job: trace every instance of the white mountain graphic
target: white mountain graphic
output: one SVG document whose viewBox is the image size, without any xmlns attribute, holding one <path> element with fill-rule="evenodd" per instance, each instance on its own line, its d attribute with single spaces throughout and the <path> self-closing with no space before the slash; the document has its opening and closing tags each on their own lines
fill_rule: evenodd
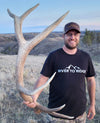
<svg viewBox="0 0 100 123">
<path fill-rule="evenodd" d="M 75 66 L 71 65 L 70 65 L 64 69 L 73 70 L 73 69 L 76 70 L 81 70 L 80 67 Z"/>
<path fill-rule="evenodd" d="M 86 73 L 86 70 L 83 69 L 83 70 L 79 67 L 78 66 L 74 66 L 70 64 L 69 66 L 64 68 L 65 69 L 58 69 L 58 73 Z"/>
</svg>

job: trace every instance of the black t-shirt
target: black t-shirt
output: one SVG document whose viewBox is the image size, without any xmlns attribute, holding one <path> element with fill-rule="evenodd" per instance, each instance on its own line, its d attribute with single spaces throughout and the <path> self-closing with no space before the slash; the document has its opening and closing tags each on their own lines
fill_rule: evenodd
<svg viewBox="0 0 100 123">
<path fill-rule="evenodd" d="M 56 74 L 54 78 L 50 84 L 49 93 L 49 102 L 48 107 L 51 108 L 57 107 L 62 105 L 65 104 L 67 105 L 61 110 L 58 112 L 60 113 L 71 116 L 74 116 L 75 118 L 83 114 L 86 109 L 86 92 L 85 81 L 85 77 L 90 77 L 95 75 L 95 73 L 91 59 L 89 55 L 83 51 L 78 49 L 75 55 L 70 55 L 64 52 L 64 51 L 62 48 L 50 53 L 45 62 L 41 72 L 44 76 L 50 77 L 55 71 L 56 73 Z"/>
</svg>

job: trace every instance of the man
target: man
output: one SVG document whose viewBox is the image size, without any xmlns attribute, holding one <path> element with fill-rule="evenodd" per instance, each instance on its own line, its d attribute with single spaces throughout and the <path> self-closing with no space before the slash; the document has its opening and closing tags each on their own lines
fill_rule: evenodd
<svg viewBox="0 0 100 123">
<path fill-rule="evenodd" d="M 86 94 L 85 77 L 87 81 L 87 85 L 90 99 L 90 105 L 87 116 L 90 120 L 94 118 L 95 114 L 95 80 L 94 75 L 95 77 L 95 72 L 93 66 L 90 56 L 85 52 L 81 50 L 80 51 L 77 47 L 79 43 L 80 37 L 80 28 L 78 24 L 73 22 L 69 22 L 71 23 L 66 24 L 64 28 L 64 36 L 63 34 L 64 40 L 64 44 L 63 48 L 61 48 L 51 53 L 50 53 L 45 62 L 42 70 L 41 73 L 40 77 L 37 82 L 35 88 L 36 88 L 44 84 L 53 73 L 56 72 L 56 75 L 50 85 L 49 102 L 48 107 L 51 108 L 57 107 L 62 105 L 65 104 L 67 105 L 61 110 L 58 112 L 65 115 L 73 116 L 76 118 L 73 120 L 69 120 L 67 119 L 61 120 L 58 118 L 57 122 L 59 121 L 62 123 L 68 123 L 72 122 L 74 123 L 76 122 L 81 123 L 85 123 L 86 121 L 86 112 L 85 114 L 86 108 Z M 40 92 L 33 96 L 34 103 L 24 102 L 27 106 L 33 108 L 36 106 L 35 103 L 37 99 L 41 92 Z"/>
</svg>

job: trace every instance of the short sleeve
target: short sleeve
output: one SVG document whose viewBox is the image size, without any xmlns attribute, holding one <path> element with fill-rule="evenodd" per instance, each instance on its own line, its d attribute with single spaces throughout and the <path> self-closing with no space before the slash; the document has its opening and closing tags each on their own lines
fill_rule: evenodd
<svg viewBox="0 0 100 123">
<path fill-rule="evenodd" d="M 91 59 L 89 55 L 88 64 L 88 69 L 87 67 L 86 77 L 90 77 L 95 76 L 95 72 L 93 64 Z"/>
<path fill-rule="evenodd" d="M 45 61 L 45 62 L 41 71 L 41 74 L 48 77 L 52 77 L 51 76 L 53 73 L 53 71 L 54 59 L 52 54 L 49 54 Z"/>
</svg>

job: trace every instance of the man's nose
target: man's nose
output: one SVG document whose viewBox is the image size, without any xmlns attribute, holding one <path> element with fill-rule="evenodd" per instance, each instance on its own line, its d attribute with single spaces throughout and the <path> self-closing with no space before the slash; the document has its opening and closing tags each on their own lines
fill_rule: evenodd
<svg viewBox="0 0 100 123">
<path fill-rule="evenodd" d="M 74 39 L 75 37 L 75 35 L 73 33 L 71 36 L 71 39 Z"/>
</svg>

